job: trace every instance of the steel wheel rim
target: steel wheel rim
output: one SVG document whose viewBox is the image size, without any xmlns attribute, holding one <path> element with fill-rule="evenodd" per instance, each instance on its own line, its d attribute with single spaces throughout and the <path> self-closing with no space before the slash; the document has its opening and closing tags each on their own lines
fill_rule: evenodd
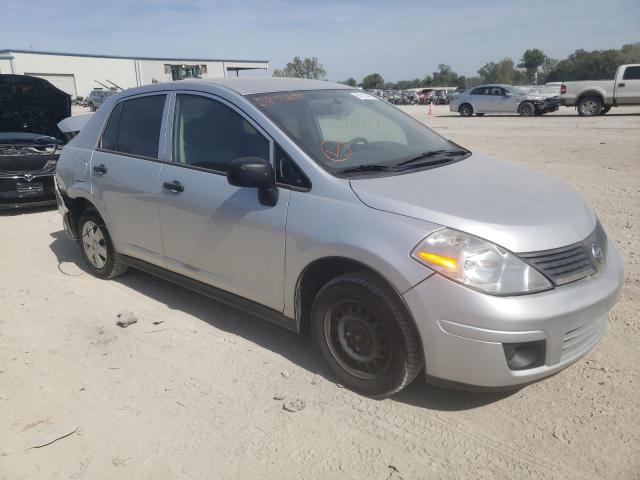
<svg viewBox="0 0 640 480">
<path fill-rule="evenodd" d="M 358 302 L 350 300 L 335 302 L 325 313 L 323 325 L 324 337 L 326 343 L 334 360 L 347 372 L 357 378 L 364 380 L 370 380 L 376 378 L 385 371 L 390 361 L 390 343 L 383 325 L 365 306 Z"/>
<path fill-rule="evenodd" d="M 82 230 L 82 243 L 85 254 L 91 265 L 98 269 L 104 268 L 106 264 L 108 256 L 106 245 L 106 241 L 102 232 L 95 222 L 89 220 L 84 223 Z"/>
</svg>

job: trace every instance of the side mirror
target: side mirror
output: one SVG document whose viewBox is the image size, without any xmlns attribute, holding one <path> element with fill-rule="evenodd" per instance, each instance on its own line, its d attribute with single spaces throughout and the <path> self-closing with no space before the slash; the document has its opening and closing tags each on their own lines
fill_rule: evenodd
<svg viewBox="0 0 640 480">
<path fill-rule="evenodd" d="M 227 180 L 230 185 L 239 187 L 258 188 L 258 197 L 261 204 L 269 206 L 275 206 L 278 199 L 278 190 L 275 184 L 275 177 L 273 169 L 270 163 L 262 158 L 256 157 L 245 157 L 233 160 L 229 165 L 227 173 Z"/>
<path fill-rule="evenodd" d="M 505 96 L 509 97 L 513 96 L 511 92 L 507 91 L 505 91 Z"/>
</svg>

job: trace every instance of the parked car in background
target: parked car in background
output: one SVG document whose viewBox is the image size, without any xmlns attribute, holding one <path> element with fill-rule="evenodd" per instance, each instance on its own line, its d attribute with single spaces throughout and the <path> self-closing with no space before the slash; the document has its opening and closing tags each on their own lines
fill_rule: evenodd
<svg viewBox="0 0 640 480">
<path fill-rule="evenodd" d="M 490 387 L 513 386 L 537 380 L 560 371 L 590 351 L 606 331 L 607 313 L 615 303 L 623 276 L 621 259 L 596 217 L 577 192 L 559 180 L 464 149 L 388 103 L 362 91 L 331 82 L 284 78 L 186 80 L 119 92 L 103 105 L 64 149 L 57 170 L 58 199 L 66 233 L 77 241 L 89 271 L 99 278 L 113 278 L 133 266 L 232 304 L 294 331 L 310 331 L 316 348 L 340 383 L 366 395 L 384 397 L 405 388 L 419 373 L 438 379 Z"/>
<path fill-rule="evenodd" d="M 558 101 L 554 97 L 537 94 L 531 94 L 528 89 L 514 86 L 496 84 L 494 85 L 482 85 L 455 94 L 450 104 L 450 111 L 457 112 L 462 116 L 468 117 L 474 114 L 481 116 L 487 113 L 517 113 L 522 116 L 536 116 L 558 110 Z"/>
<path fill-rule="evenodd" d="M 115 93 L 113 90 L 98 88 L 94 88 L 85 99 L 86 104 L 90 109 L 92 111 L 96 111 L 104 102 L 104 101 Z"/>
<path fill-rule="evenodd" d="M 563 82 L 560 88 L 559 103 L 565 106 L 575 106 L 580 116 L 587 116 L 604 115 L 613 107 L 628 105 L 640 105 L 640 64 L 628 64 L 619 66 L 613 80 Z"/>
<path fill-rule="evenodd" d="M 59 149 L 63 142 L 63 137 L 56 124 L 71 114 L 71 100 L 69 95 L 55 87 L 47 81 L 37 77 L 18 75 L 0 75 L 0 209 L 30 207 L 55 204 L 54 182 L 53 178 L 55 166 L 59 156 Z"/>
</svg>

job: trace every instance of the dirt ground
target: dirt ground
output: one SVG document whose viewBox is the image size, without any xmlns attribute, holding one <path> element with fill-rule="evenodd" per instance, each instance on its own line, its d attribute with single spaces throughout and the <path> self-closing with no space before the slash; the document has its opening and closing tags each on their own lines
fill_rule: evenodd
<svg viewBox="0 0 640 480">
<path fill-rule="evenodd" d="M 554 377 L 515 392 L 498 394 L 463 393 L 429 386 L 420 377 L 408 390 L 382 402 L 365 398 L 336 385 L 316 357 L 308 341 L 191 292 L 134 270 L 115 281 L 100 281 L 85 272 L 77 245 L 63 235 L 59 213 L 50 210 L 0 215 L 0 477 L 6 479 L 124 479 L 225 478 L 330 479 L 515 478 L 640 479 L 640 108 L 615 109 L 604 117 L 579 119 L 571 109 L 539 118 L 500 116 L 461 118 L 441 106 L 428 118 L 425 106 L 405 109 L 462 146 L 562 177 L 586 197 L 624 257 L 625 284 L 603 341 L 583 359 Z M 134 312 L 139 322 L 125 329 L 115 326 L 116 315 L 124 308 Z M 300 398 L 307 406 L 294 414 L 283 409 L 284 402 Z"/>
</svg>

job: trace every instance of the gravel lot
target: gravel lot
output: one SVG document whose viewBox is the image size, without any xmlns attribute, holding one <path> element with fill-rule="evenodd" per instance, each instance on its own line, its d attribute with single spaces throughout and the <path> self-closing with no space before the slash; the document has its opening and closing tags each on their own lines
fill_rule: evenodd
<svg viewBox="0 0 640 480">
<path fill-rule="evenodd" d="M 592 352 L 559 375 L 515 392 L 498 394 L 465 393 L 436 388 L 419 379 L 406 391 L 384 402 L 364 398 L 333 384 L 306 340 L 136 270 L 115 281 L 101 281 L 84 272 L 78 247 L 63 235 L 59 214 L 51 210 L 0 215 L 0 478 L 104 478 L 267 478 L 290 479 L 315 478 L 390 479 L 447 478 L 640 478 L 640 234 L 640 108 L 615 109 L 603 118 L 578 118 L 570 108 L 545 117 L 523 118 L 508 116 L 461 118 L 438 106 L 430 118 L 422 105 L 405 109 L 458 144 L 561 177 L 586 196 L 625 259 L 625 282 L 619 303 L 612 312 L 606 337 Z M 134 312 L 139 322 L 125 329 L 115 326 L 116 316 L 123 308 Z M 283 410 L 284 402 L 301 398 L 307 406 L 294 414 Z"/>
</svg>

